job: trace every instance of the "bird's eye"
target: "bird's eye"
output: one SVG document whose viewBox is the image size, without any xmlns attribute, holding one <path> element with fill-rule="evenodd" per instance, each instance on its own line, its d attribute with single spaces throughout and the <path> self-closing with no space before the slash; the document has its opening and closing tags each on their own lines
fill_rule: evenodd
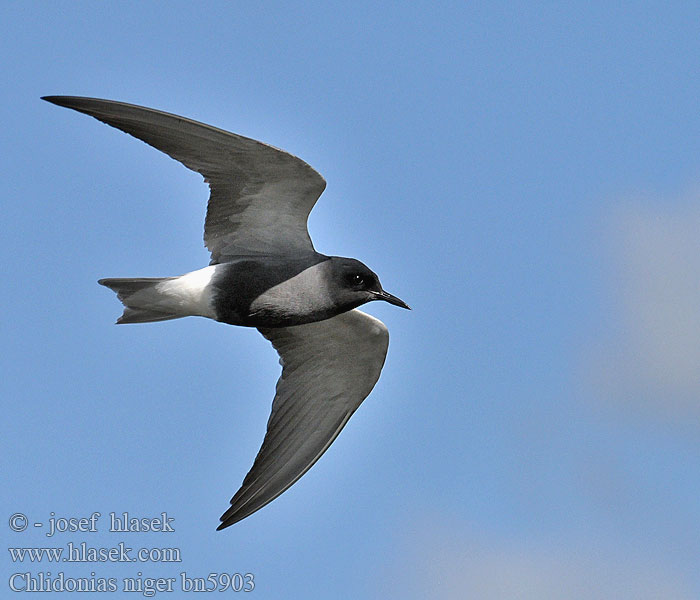
<svg viewBox="0 0 700 600">
<path fill-rule="evenodd" d="M 352 285 L 359 287 L 360 286 L 364 286 L 366 282 L 364 276 L 359 274 L 355 274 L 350 277 L 350 281 Z"/>
</svg>

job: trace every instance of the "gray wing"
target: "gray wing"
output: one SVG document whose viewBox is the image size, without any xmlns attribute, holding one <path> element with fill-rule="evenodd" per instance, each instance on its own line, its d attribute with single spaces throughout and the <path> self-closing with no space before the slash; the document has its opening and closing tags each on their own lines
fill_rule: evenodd
<svg viewBox="0 0 700 600">
<path fill-rule="evenodd" d="M 107 100 L 77 97 L 51 96 L 42 99 L 86 114 L 127 133 L 162 151 L 203 176 L 211 190 L 205 224 L 204 241 L 212 256 L 211 264 L 225 262 L 235 255 L 308 253 L 314 251 L 307 229 L 307 217 L 326 185 L 322 176 L 306 163 L 293 155 L 260 142 L 182 117 L 148 108 Z"/>
<path fill-rule="evenodd" d="M 295 483 L 320 457 L 335 439 L 354 412 L 373 389 L 384 363 L 388 346 L 388 330 L 380 321 L 358 310 L 353 310 L 324 321 L 291 327 L 260 330 L 278 352 L 283 369 L 277 387 L 264 441 L 251 469 L 231 501 L 231 506 L 221 517 L 220 530 L 245 518 L 269 503 Z"/>
</svg>

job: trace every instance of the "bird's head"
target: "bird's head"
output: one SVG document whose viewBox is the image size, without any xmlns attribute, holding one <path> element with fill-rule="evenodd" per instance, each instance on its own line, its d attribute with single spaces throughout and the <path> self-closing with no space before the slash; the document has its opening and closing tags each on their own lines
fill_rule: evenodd
<svg viewBox="0 0 700 600">
<path fill-rule="evenodd" d="M 331 257 L 331 276 L 333 280 L 333 287 L 336 301 L 345 306 L 354 308 L 370 301 L 382 300 L 394 305 L 410 310 L 409 306 L 397 297 L 383 290 L 377 275 L 361 262 L 355 259 L 339 257 Z"/>
</svg>

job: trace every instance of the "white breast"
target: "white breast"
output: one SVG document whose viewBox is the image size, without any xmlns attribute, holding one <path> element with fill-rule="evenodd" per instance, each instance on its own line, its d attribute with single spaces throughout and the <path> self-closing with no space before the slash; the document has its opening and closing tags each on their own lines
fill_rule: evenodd
<svg viewBox="0 0 700 600">
<path fill-rule="evenodd" d="M 288 316 L 303 317 L 312 317 L 317 314 L 325 315 L 334 305 L 329 293 L 327 279 L 327 266 L 325 261 L 313 265 L 280 283 L 268 289 L 251 303 L 252 313 L 261 311 Z"/>
</svg>

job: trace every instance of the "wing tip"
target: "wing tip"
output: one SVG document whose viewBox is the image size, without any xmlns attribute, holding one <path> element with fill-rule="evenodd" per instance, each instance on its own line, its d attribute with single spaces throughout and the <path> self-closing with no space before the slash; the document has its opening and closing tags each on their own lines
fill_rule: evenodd
<svg viewBox="0 0 700 600">
<path fill-rule="evenodd" d="M 249 516 L 249 514 L 241 514 L 241 510 L 236 510 L 232 511 L 233 507 L 231 507 L 225 512 L 224 512 L 220 518 L 221 522 L 216 529 L 216 531 L 220 531 L 231 526 Z"/>
<path fill-rule="evenodd" d="M 95 109 L 98 103 L 105 104 L 116 104 L 115 102 L 96 98 L 77 96 L 48 95 L 39 98 L 55 105 L 68 108 L 89 114 L 88 109 Z"/>
<path fill-rule="evenodd" d="M 88 114 L 91 114 L 87 112 L 88 103 L 97 101 L 98 99 L 74 96 L 42 96 L 40 99 L 61 107 L 64 107 Z"/>
<path fill-rule="evenodd" d="M 56 105 L 63 106 L 68 106 L 72 97 L 66 96 L 48 95 L 40 97 L 40 99 Z"/>
</svg>

